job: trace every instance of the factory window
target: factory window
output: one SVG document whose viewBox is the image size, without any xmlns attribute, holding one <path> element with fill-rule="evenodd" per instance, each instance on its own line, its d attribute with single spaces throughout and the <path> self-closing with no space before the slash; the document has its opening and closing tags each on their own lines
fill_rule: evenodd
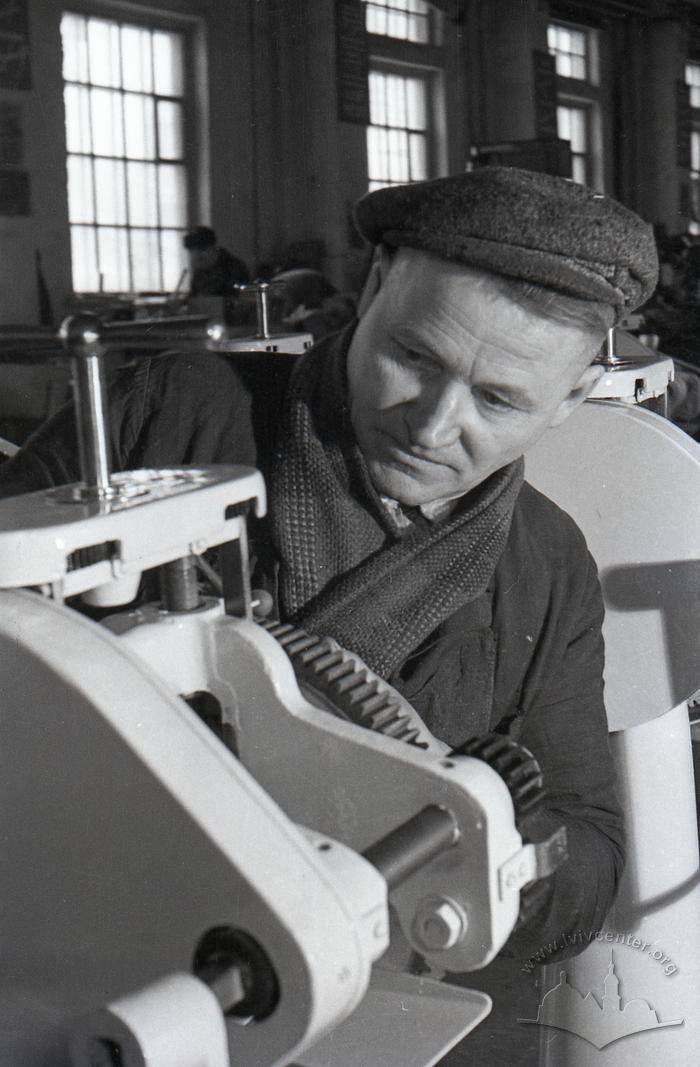
<svg viewBox="0 0 700 1067">
<path fill-rule="evenodd" d="M 183 33 L 110 19 L 65 14 L 61 21 L 66 132 L 69 214 L 74 291 L 81 292 L 169 291 L 176 288 L 185 263 L 181 235 L 187 224 L 187 183 L 184 128 L 185 88 L 185 41 Z"/>
<path fill-rule="evenodd" d="M 427 75 L 398 73 L 389 69 L 374 68 L 370 74 L 370 125 L 367 131 L 367 146 L 369 186 L 371 190 L 382 186 L 420 180 L 429 177 L 429 122 L 429 79 Z"/>
<path fill-rule="evenodd" d="M 426 179 L 444 171 L 445 143 L 444 96 L 443 88 L 445 59 L 442 41 L 442 15 L 433 5 L 419 0 L 365 0 L 370 57 L 369 89 L 370 123 L 366 131 L 369 189 Z"/>
<path fill-rule="evenodd" d="M 391 37 L 423 44 L 431 43 L 434 37 L 433 12 L 430 4 L 422 0 L 366 0 L 366 28 L 369 33 Z"/>
<path fill-rule="evenodd" d="M 601 189 L 603 182 L 603 172 L 598 50 L 599 44 L 597 31 L 589 27 L 553 22 L 548 25 L 548 46 L 550 54 L 555 57 L 557 80 L 557 122 L 559 138 L 569 142 L 571 150 L 572 177 L 575 181 Z"/>
<path fill-rule="evenodd" d="M 598 82 L 597 59 L 597 40 L 595 32 L 587 27 L 558 23 L 550 23 L 548 27 L 548 50 L 555 58 L 557 75 L 594 84 Z"/>
<path fill-rule="evenodd" d="M 691 219 L 688 229 L 690 233 L 696 236 L 700 235 L 700 63 L 688 63 L 686 67 L 685 81 L 689 87 L 691 114 L 690 145 L 690 211 Z"/>
</svg>

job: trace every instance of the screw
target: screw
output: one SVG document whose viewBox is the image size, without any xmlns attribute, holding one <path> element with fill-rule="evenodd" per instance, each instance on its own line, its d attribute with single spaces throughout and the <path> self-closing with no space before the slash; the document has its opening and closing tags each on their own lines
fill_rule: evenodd
<svg viewBox="0 0 700 1067">
<path fill-rule="evenodd" d="M 453 900 L 443 897 L 430 897 L 424 899 L 417 907 L 412 926 L 413 935 L 421 950 L 431 952 L 452 948 L 464 938 L 467 928 L 467 918 L 462 908 Z"/>
</svg>

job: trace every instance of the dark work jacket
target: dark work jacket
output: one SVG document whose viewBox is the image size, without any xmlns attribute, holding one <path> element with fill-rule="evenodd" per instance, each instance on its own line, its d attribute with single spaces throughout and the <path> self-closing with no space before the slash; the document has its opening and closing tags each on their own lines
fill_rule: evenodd
<svg viewBox="0 0 700 1067">
<path fill-rule="evenodd" d="M 390 679 L 416 707 L 434 733 L 452 746 L 494 728 L 518 739 L 540 760 L 549 796 L 543 822 L 551 827 L 566 824 L 570 858 L 549 882 L 536 918 L 512 936 L 507 949 L 524 958 L 577 933 L 577 946 L 561 951 L 547 949 L 549 960 L 581 950 L 587 933 L 599 930 L 613 899 L 623 862 L 623 831 L 608 743 L 603 697 L 602 603 L 595 567 L 576 524 L 554 504 L 526 483 L 517 501 L 507 545 L 487 592 L 452 616 L 414 653 Z M 203 353 L 199 356 L 163 355 L 122 369 L 110 391 L 111 435 L 115 469 L 216 462 L 258 465 L 267 476 L 274 461 L 274 438 L 292 359 L 285 357 L 246 357 L 234 363 L 227 358 Z M 66 408 L 38 431 L 17 456 L 0 466 L 0 494 L 5 495 L 78 480 L 72 413 Z M 438 661 L 449 662 L 452 700 L 445 700 L 443 671 L 439 705 L 431 681 Z M 268 542 L 256 537 L 263 563 Z"/>
</svg>

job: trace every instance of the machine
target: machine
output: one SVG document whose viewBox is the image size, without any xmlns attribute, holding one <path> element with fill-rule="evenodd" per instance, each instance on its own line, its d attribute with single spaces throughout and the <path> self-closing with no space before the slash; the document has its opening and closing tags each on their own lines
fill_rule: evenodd
<svg viewBox="0 0 700 1067">
<path fill-rule="evenodd" d="M 91 316 L 80 316 L 62 331 L 73 361 L 83 482 L 0 503 L 0 685 L 3 694 L 0 1051 L 2 1067 L 352 1067 L 430 1067 L 489 1012 L 489 997 L 414 973 L 417 956 L 438 971 L 475 971 L 494 958 L 518 920 L 527 885 L 552 871 L 566 854 L 564 830 L 537 844 L 527 841 L 528 816 L 541 796 L 541 775 L 531 755 L 504 738 L 479 739 L 455 753 L 436 740 L 401 697 L 332 640 L 256 619 L 247 566 L 245 514 L 265 510 L 265 488 L 258 471 L 223 467 L 111 472 L 103 414 L 105 333 Z M 143 571 L 161 568 L 160 601 L 130 609 Z M 221 569 L 213 576 L 205 553 L 217 546 Z"/>
</svg>

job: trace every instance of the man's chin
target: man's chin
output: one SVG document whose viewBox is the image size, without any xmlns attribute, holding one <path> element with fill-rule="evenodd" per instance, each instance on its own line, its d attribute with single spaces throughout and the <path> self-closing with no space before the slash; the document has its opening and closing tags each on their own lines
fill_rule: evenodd
<svg viewBox="0 0 700 1067">
<path fill-rule="evenodd" d="M 369 470 L 370 476 L 375 489 L 382 495 L 388 497 L 407 507 L 417 507 L 421 505 L 428 504 L 449 494 L 449 490 L 432 483 L 428 484 L 422 481 L 411 474 L 381 463 L 369 463 Z"/>
</svg>

